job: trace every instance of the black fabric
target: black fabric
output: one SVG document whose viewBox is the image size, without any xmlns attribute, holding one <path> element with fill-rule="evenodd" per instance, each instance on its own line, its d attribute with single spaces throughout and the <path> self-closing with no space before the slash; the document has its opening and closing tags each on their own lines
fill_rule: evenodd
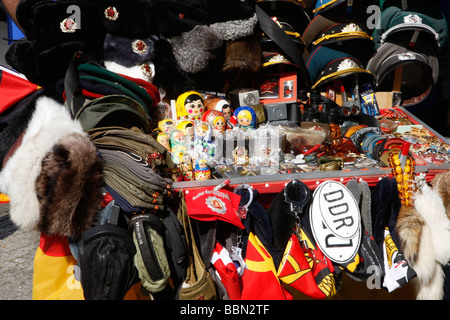
<svg viewBox="0 0 450 320">
<path fill-rule="evenodd" d="M 139 214 L 132 217 L 130 221 L 130 230 L 136 234 L 142 236 L 137 241 L 141 255 L 142 255 L 144 264 L 149 275 L 155 282 L 164 278 L 164 275 L 162 271 L 157 257 L 152 246 L 152 241 L 150 233 L 148 232 L 148 228 L 151 228 L 157 231 L 157 233 L 163 236 L 165 232 L 164 226 L 159 218 L 152 214 Z"/>
<path fill-rule="evenodd" d="M 153 6 L 154 14 L 157 26 L 158 32 L 160 34 L 167 38 L 181 35 L 182 33 L 190 31 L 198 25 L 209 25 L 209 19 L 206 7 L 204 5 L 202 0 L 153 0 Z"/>
<path fill-rule="evenodd" d="M 162 222 L 165 228 L 164 242 L 167 256 L 168 256 L 169 265 L 171 272 L 171 277 L 173 281 L 173 286 L 178 287 L 183 282 L 186 276 L 188 257 L 186 238 L 183 227 L 177 218 L 175 213 L 170 208 L 162 214 Z"/>
<path fill-rule="evenodd" d="M 127 292 L 138 279 L 138 274 L 133 261 L 136 250 L 130 233 L 118 224 L 113 224 L 108 222 L 102 225 L 97 225 L 85 232 L 81 240 L 78 245 L 79 255 L 79 264 L 81 272 L 81 283 L 83 290 L 84 296 L 86 300 L 119 300 L 123 299 Z M 112 210 L 112 218 L 108 221 L 115 221 L 120 209 L 116 206 Z"/>
<path fill-rule="evenodd" d="M 306 70 L 305 63 L 303 59 L 303 52 L 283 30 L 272 20 L 268 14 L 263 11 L 260 7 L 256 6 L 255 9 L 257 16 L 258 16 L 259 24 L 263 32 L 278 45 L 283 52 L 285 52 L 287 58 L 299 67 L 305 82 L 306 82 L 306 87 L 310 87 L 311 83 L 310 77 L 308 71 Z"/>
<path fill-rule="evenodd" d="M 284 191 L 282 191 L 275 196 L 275 197 L 267 211 L 271 224 L 273 236 L 273 247 L 276 253 L 275 255 L 277 259 L 274 258 L 274 262 L 277 267 L 279 264 L 283 253 L 295 227 L 296 220 L 294 214 L 290 210 L 290 206 L 285 200 L 284 195 Z"/>
<path fill-rule="evenodd" d="M 400 244 L 398 234 L 395 226 L 401 205 L 396 179 L 382 178 L 372 190 L 371 208 L 372 216 L 373 235 L 376 242 L 379 246 L 384 245 L 384 234 L 385 226 L 388 228 L 392 238 L 397 247 L 400 248 Z M 382 247 L 380 249 L 382 253 Z"/>
<path fill-rule="evenodd" d="M 244 226 L 246 231 L 242 237 L 243 246 L 242 255 L 245 259 L 249 233 L 251 232 L 255 234 L 274 259 L 280 255 L 280 251 L 274 248 L 273 241 L 272 229 L 269 217 L 265 209 L 258 201 L 259 193 L 256 189 L 252 189 L 253 195 L 253 200 L 249 206 L 246 218 L 242 220 Z M 241 196 L 240 206 L 247 204 L 250 198 L 249 192 L 241 189 L 236 193 Z"/>
</svg>

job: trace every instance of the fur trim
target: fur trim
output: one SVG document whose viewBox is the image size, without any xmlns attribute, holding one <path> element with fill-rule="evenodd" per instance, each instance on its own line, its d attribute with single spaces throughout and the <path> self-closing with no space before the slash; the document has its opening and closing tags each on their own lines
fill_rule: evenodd
<svg viewBox="0 0 450 320">
<path fill-rule="evenodd" d="M 450 248 L 448 244 L 450 241 L 450 222 L 446 214 L 443 201 L 438 192 L 425 184 L 420 192 L 416 195 L 415 204 L 415 209 L 424 223 L 421 232 L 419 248 L 416 260 L 413 267 L 417 274 L 418 281 L 417 292 L 417 299 L 443 299 L 443 290 L 444 278 L 442 266 L 450 260 Z"/>
<path fill-rule="evenodd" d="M 180 67 L 185 71 L 191 73 L 196 73 L 202 71 L 209 65 L 210 61 L 216 58 L 213 51 L 221 47 L 222 41 L 216 33 L 207 26 L 201 25 L 197 25 L 193 30 L 183 33 L 179 36 L 168 39 L 172 47 L 173 53 Z"/>
<path fill-rule="evenodd" d="M 141 65 L 131 66 L 133 67 L 127 67 L 119 64 L 113 61 L 104 61 L 105 68 L 110 71 L 115 72 L 115 73 L 125 75 L 130 77 L 144 80 L 148 82 L 152 83 L 154 78 L 155 72 L 155 67 L 153 63 L 151 62 L 146 63 L 149 65 L 151 71 L 149 75 L 145 74 L 144 75 L 143 69 Z"/>
<path fill-rule="evenodd" d="M 450 221 L 447 217 L 442 199 L 436 190 L 432 189 L 426 184 L 422 189 L 422 193 L 418 195 L 415 201 L 415 208 L 421 216 L 426 224 L 432 229 L 433 243 L 436 255 L 435 258 L 439 263 L 444 264 L 450 261 L 450 246 L 448 245 L 450 242 Z"/>
<path fill-rule="evenodd" d="M 219 38 L 226 41 L 234 40 L 252 35 L 255 27 L 258 22 L 257 16 L 255 13 L 251 18 L 247 19 L 232 20 L 223 22 L 219 22 L 211 24 L 210 28 L 219 35 Z"/>
<path fill-rule="evenodd" d="M 155 41 L 157 40 L 156 36 L 149 37 L 140 40 L 144 42 L 147 47 L 145 51 L 141 54 L 134 52 L 132 47 L 133 41 L 138 39 L 133 39 L 121 37 L 110 34 L 106 34 L 103 45 L 104 59 L 109 61 L 113 61 L 117 63 L 126 67 L 131 67 L 142 64 L 144 62 L 153 60 L 154 55 L 154 51 Z"/>
<path fill-rule="evenodd" d="M 414 283 L 417 295 L 416 298 L 422 300 L 439 300 L 443 298 L 443 288 L 444 280 L 442 274 L 442 266 L 436 261 L 434 248 L 432 244 L 432 239 L 433 237 L 431 229 L 426 225 L 424 225 L 421 235 L 419 253 L 418 251 L 417 259 L 412 266 L 416 272 L 418 281 Z"/>
<path fill-rule="evenodd" d="M 446 210 L 447 217 L 450 219 L 450 171 L 445 172 L 437 174 L 431 182 L 432 187 L 439 193 L 443 201 L 444 206 Z"/>
<path fill-rule="evenodd" d="M 39 218 L 39 206 L 36 194 L 35 182 L 41 170 L 41 164 L 42 160 L 58 139 L 67 134 L 76 132 L 83 133 L 83 129 L 79 123 L 72 120 L 69 112 L 66 107 L 52 99 L 47 97 L 40 97 L 36 102 L 36 107 L 25 133 L 22 144 L 11 157 L 3 169 L 0 173 L 0 191 L 8 195 L 10 199 L 10 216 L 12 221 L 20 228 L 27 231 L 37 229 Z"/>
<path fill-rule="evenodd" d="M 262 64 L 262 54 L 260 42 L 256 38 L 252 37 L 250 38 L 242 39 L 230 42 L 226 42 L 225 49 L 225 59 L 222 68 L 223 72 L 234 72 L 238 71 L 245 70 L 255 73 L 259 70 Z"/>
<path fill-rule="evenodd" d="M 94 219 L 100 207 L 103 198 L 102 194 L 103 180 L 102 162 L 93 143 L 86 134 L 74 133 L 62 137 L 45 157 L 42 162 L 42 170 L 36 181 L 36 191 L 40 209 L 39 230 L 49 234 L 57 234 L 75 239 L 80 239 L 84 231 L 92 227 Z"/>
<path fill-rule="evenodd" d="M 396 228 L 399 236 L 401 250 L 405 257 L 413 266 L 416 261 L 419 251 L 421 234 L 424 223 L 423 219 L 415 209 L 411 207 L 401 207 L 399 213 L 396 224 Z"/>
</svg>

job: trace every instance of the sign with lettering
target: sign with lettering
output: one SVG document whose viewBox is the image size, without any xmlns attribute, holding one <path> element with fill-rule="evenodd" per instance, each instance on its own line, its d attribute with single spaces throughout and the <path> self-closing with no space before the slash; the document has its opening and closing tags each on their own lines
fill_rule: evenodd
<svg viewBox="0 0 450 320">
<path fill-rule="evenodd" d="M 360 247 L 361 233 L 361 219 L 358 205 L 352 194 L 345 186 L 338 182 L 332 181 L 327 181 L 318 186 L 313 195 L 313 200 L 309 213 L 312 232 L 318 246 L 328 258 L 337 263 L 345 263 L 352 259 L 356 254 Z"/>
</svg>

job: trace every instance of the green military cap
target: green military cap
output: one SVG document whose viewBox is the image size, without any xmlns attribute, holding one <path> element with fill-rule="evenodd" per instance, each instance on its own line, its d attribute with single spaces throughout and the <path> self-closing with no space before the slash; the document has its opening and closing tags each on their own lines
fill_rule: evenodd
<svg viewBox="0 0 450 320">
<path fill-rule="evenodd" d="M 327 47 L 319 46 L 313 51 L 312 51 L 310 56 L 306 63 L 307 69 L 309 72 L 313 84 L 311 89 L 321 89 L 333 80 L 346 78 L 358 74 L 360 82 L 364 83 L 373 81 L 373 77 L 371 73 L 363 67 L 362 63 L 359 60 L 347 53 L 335 50 Z"/>
<path fill-rule="evenodd" d="M 448 29 L 446 18 L 442 12 L 436 8 L 429 8 L 435 11 L 429 11 L 431 15 L 417 11 L 406 11 L 394 6 L 392 6 L 385 9 L 382 13 L 373 34 L 373 39 L 375 43 L 375 47 L 378 48 L 387 41 L 397 43 L 409 47 L 414 47 L 417 43 L 424 42 L 438 50 L 443 47 L 447 39 Z"/>
</svg>

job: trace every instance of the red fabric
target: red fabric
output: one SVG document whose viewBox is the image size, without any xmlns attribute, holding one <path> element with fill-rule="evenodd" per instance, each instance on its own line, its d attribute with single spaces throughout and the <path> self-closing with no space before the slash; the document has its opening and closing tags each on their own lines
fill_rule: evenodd
<svg viewBox="0 0 450 320">
<path fill-rule="evenodd" d="M 188 214 L 191 218 L 199 220 L 208 221 L 221 220 L 232 224 L 242 229 L 245 229 L 238 215 L 237 211 L 241 197 L 233 192 L 223 189 L 216 191 L 213 190 L 214 187 L 210 187 L 197 190 L 189 190 L 185 195 L 186 203 Z"/>
<path fill-rule="evenodd" d="M 32 83 L 27 80 L 17 76 L 5 70 L 0 70 L 0 114 L 26 97 L 32 93 L 40 88 L 38 85 Z"/>
<path fill-rule="evenodd" d="M 278 276 L 284 283 L 314 299 L 322 299 L 326 298 L 326 294 L 320 290 L 316 282 L 315 275 L 327 267 L 327 265 L 314 260 L 310 251 L 304 251 L 297 237 L 293 234 L 289 241 L 279 269 Z M 305 255 L 309 256 L 309 262 L 305 256 Z"/>
<path fill-rule="evenodd" d="M 49 235 L 45 233 L 41 233 L 39 247 L 45 255 L 55 257 L 72 256 L 68 241 L 67 237 L 60 236 L 56 235 Z"/>
<path fill-rule="evenodd" d="M 277 277 L 274 263 L 270 253 L 266 250 L 257 237 L 252 233 L 250 233 L 247 246 L 245 262 L 246 262 L 247 266 L 242 276 L 242 291 L 241 300 L 292 300 L 292 296 L 284 288 Z"/>
<path fill-rule="evenodd" d="M 237 269 L 232 260 L 227 250 L 218 242 L 216 243 L 211 261 L 215 269 L 219 275 L 222 283 L 226 289 L 230 300 L 240 300 L 242 288 L 241 287 L 241 281 Z"/>
<path fill-rule="evenodd" d="M 123 77 L 126 79 L 131 81 L 145 89 L 152 99 L 153 101 L 153 106 L 154 106 L 161 101 L 159 100 L 161 100 L 159 91 L 157 87 L 151 83 L 142 79 L 132 77 L 122 74 L 119 75 Z"/>
</svg>

